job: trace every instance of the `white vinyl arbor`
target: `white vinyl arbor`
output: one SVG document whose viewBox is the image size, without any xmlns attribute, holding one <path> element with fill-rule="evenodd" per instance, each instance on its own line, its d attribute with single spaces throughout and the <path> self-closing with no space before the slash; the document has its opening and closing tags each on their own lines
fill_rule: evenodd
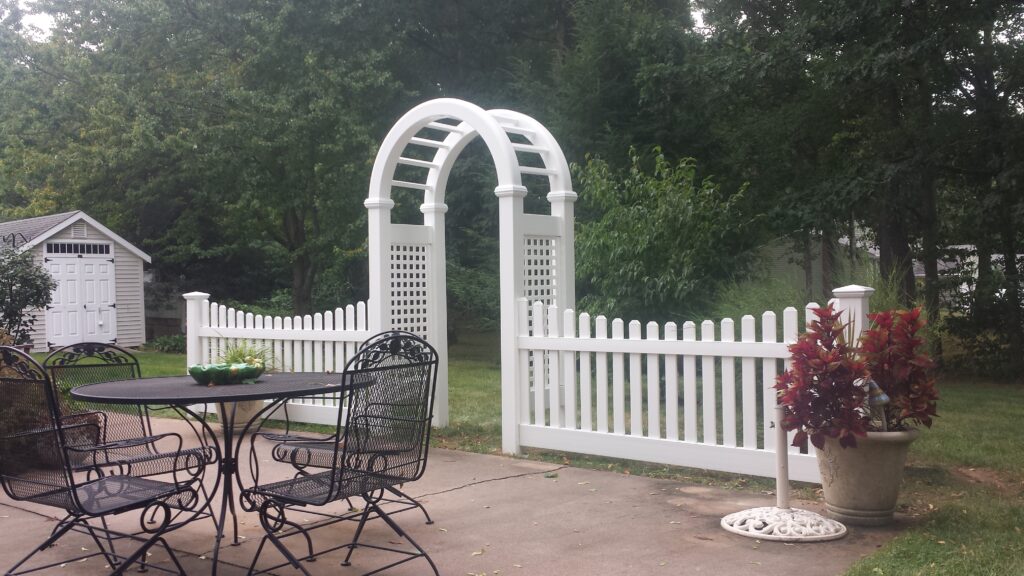
<svg viewBox="0 0 1024 576">
<path fill-rule="evenodd" d="M 553 304 L 562 309 L 574 308 L 574 203 L 576 199 L 564 154 L 550 133 L 532 117 L 508 110 L 487 110 L 457 99 L 436 99 L 415 107 L 398 120 L 382 143 L 373 168 L 367 201 L 369 229 L 369 329 L 404 329 L 426 336 L 442 357 L 435 405 L 437 425 L 446 425 L 448 420 L 445 246 L 445 189 L 450 170 L 464 148 L 479 136 L 490 151 L 497 173 L 496 194 L 499 206 L 502 407 L 517 406 L 514 397 L 520 369 L 516 353 L 516 301 L 521 298 Z M 422 225 L 397 224 L 392 221 L 392 191 L 397 188 L 423 191 Z M 524 176 L 547 178 L 550 215 L 524 214 Z M 507 453 L 518 451 L 518 415 L 503 409 L 502 420 L 503 447 Z"/>
</svg>

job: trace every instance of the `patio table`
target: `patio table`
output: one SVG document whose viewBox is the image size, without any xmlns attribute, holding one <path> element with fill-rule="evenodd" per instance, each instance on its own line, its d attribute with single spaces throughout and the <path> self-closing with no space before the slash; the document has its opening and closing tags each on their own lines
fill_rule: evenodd
<svg viewBox="0 0 1024 576">
<path fill-rule="evenodd" d="M 223 488 L 213 559 L 212 574 L 217 573 L 220 544 L 224 537 L 226 514 L 230 508 L 233 521 L 233 544 L 238 544 L 238 525 L 234 499 L 234 482 L 238 469 L 237 457 L 245 431 L 234 437 L 235 409 L 234 402 L 253 400 L 273 400 L 252 418 L 250 424 L 264 415 L 269 414 L 289 399 L 297 397 L 344 392 L 363 386 L 369 383 L 353 383 L 342 373 L 311 373 L 273 373 L 261 375 L 254 383 L 210 386 L 197 384 L 189 375 L 111 381 L 80 386 L 72 389 L 69 393 L 76 399 L 96 403 L 146 405 L 168 405 L 187 414 L 198 421 L 213 441 L 212 445 L 218 456 L 218 481 L 210 495 L 223 483 Z M 223 416 L 221 445 L 217 445 L 216 436 L 204 417 L 196 414 L 189 406 L 214 403 L 218 405 Z"/>
</svg>

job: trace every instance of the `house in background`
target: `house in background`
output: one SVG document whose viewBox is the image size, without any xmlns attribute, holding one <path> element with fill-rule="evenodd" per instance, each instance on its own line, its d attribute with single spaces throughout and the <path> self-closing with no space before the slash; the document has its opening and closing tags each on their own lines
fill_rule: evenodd
<svg viewBox="0 0 1024 576">
<path fill-rule="evenodd" d="M 146 340 L 143 282 L 143 265 L 152 261 L 148 255 L 82 211 L 74 211 L 58 214 L 0 223 L 0 242 L 6 247 L 32 252 L 35 261 L 49 271 L 58 284 L 49 307 L 45 310 L 34 311 L 36 319 L 32 336 L 32 351 L 40 351 L 85 341 L 113 342 L 123 346 L 139 346 Z"/>
</svg>

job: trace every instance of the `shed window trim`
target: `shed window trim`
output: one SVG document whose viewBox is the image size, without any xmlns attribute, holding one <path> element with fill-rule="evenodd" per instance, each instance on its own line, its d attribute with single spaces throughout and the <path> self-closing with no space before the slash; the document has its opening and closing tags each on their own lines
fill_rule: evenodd
<svg viewBox="0 0 1024 576">
<path fill-rule="evenodd" d="M 111 243 L 83 242 L 46 242 L 46 254 L 58 256 L 61 255 L 111 255 Z"/>
</svg>

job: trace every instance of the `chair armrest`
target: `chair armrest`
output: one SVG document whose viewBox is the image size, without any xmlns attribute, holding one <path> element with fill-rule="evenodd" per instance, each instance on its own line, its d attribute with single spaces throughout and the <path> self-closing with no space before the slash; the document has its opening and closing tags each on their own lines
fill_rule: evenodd
<svg viewBox="0 0 1024 576">
<path fill-rule="evenodd" d="M 156 435 L 117 441 L 86 446 L 72 447 L 68 447 L 69 450 L 73 450 L 77 452 L 92 452 L 145 445 L 150 444 L 163 439 L 172 437 L 178 439 L 178 447 L 174 453 L 180 452 L 182 441 L 181 436 L 176 433 L 167 433 Z"/>
<path fill-rule="evenodd" d="M 38 428 L 3 436 L 2 440 L 10 440 L 20 438 L 24 438 L 37 435 L 46 434 L 52 434 L 56 432 L 57 428 L 48 427 L 44 428 Z M 88 422 L 63 426 L 63 430 L 92 427 L 98 430 L 98 426 Z"/>
</svg>

